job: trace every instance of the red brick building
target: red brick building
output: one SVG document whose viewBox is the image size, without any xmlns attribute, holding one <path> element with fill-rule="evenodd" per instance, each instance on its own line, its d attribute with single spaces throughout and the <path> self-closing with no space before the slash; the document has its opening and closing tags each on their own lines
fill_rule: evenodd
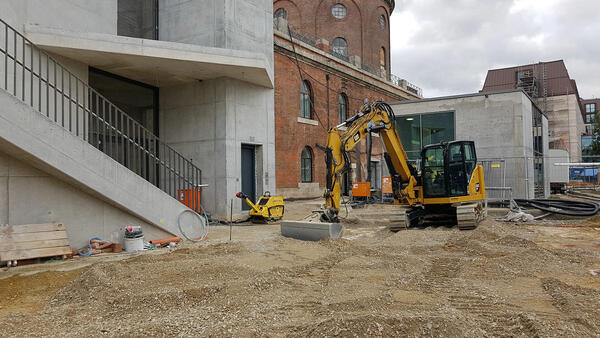
<svg viewBox="0 0 600 338">
<path fill-rule="evenodd" d="M 274 5 L 274 30 L 276 181 L 278 193 L 286 197 L 308 197 L 320 195 L 325 184 L 325 162 L 322 147 L 326 144 L 327 130 L 353 115 L 368 100 L 398 101 L 423 97 L 420 89 L 390 74 L 390 41 L 389 18 L 395 6 L 394 0 L 275 0 Z M 352 156 L 352 172 L 346 183 L 366 180 L 367 165 L 371 165 L 373 185 L 378 188 L 385 165 L 382 156 L 382 145 L 378 137 L 373 137 L 373 148 L 371 160 L 367 161 L 365 143 Z"/>
</svg>

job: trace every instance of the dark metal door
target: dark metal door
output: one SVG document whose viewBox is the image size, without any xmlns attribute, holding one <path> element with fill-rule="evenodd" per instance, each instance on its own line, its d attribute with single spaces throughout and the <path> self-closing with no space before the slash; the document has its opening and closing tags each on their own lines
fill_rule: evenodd
<svg viewBox="0 0 600 338">
<path fill-rule="evenodd" d="M 241 182 L 242 192 L 246 194 L 252 202 L 256 202 L 256 164 L 255 147 L 248 145 L 242 145 L 241 162 Z M 242 210 L 250 210 L 250 207 L 246 203 L 242 203 Z"/>
</svg>

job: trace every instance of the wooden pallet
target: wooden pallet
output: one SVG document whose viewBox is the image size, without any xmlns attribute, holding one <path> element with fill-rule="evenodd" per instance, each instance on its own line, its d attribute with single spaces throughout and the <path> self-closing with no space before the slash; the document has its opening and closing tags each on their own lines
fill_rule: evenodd
<svg viewBox="0 0 600 338">
<path fill-rule="evenodd" d="M 65 256 L 71 253 L 66 229 L 62 223 L 51 223 L 49 224 L 39 224 L 8 226 L 9 225 L 0 226 L 0 262 L 15 262 L 20 260 L 59 256 Z"/>
</svg>

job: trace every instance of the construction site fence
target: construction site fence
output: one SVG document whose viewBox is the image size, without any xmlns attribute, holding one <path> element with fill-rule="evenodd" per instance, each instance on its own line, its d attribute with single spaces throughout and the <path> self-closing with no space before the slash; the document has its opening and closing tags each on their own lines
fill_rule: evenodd
<svg viewBox="0 0 600 338">
<path fill-rule="evenodd" d="M 162 141 L 151 132 L 58 62 L 52 57 L 35 45 L 19 32 L 0 19 L 0 88 L 38 111 L 39 113 L 90 144 L 173 197 L 180 200 L 182 192 L 197 190 L 201 184 L 201 170 L 190 161 Z"/>
<path fill-rule="evenodd" d="M 600 183 L 600 179 L 598 165 L 592 164 L 563 165 L 569 162 L 569 158 L 562 157 L 525 156 L 517 157 L 484 158 L 479 161 L 483 167 L 486 187 L 505 188 L 512 188 L 512 195 L 516 198 L 546 198 L 551 192 L 551 183 L 568 186 L 578 186 L 596 188 Z M 487 195 L 490 200 L 509 199 L 509 190 L 498 189 L 488 191 Z"/>
</svg>

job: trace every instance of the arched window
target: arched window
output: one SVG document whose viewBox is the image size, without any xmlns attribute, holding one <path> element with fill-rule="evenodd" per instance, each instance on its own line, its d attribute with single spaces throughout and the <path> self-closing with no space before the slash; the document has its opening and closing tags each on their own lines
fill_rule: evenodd
<svg viewBox="0 0 600 338">
<path fill-rule="evenodd" d="M 303 118 L 312 119 L 312 102 L 313 100 L 311 87 L 309 82 L 305 80 L 302 82 L 300 90 L 300 116 Z"/>
<path fill-rule="evenodd" d="M 332 7 L 332 14 L 335 18 L 340 19 L 341 19 L 345 18 L 347 14 L 347 10 L 345 6 L 342 4 L 338 3 Z"/>
<path fill-rule="evenodd" d="M 387 21 L 385 16 L 383 15 L 381 15 L 379 19 L 379 22 L 382 29 L 385 29 L 386 27 Z"/>
<path fill-rule="evenodd" d="M 347 117 L 348 107 L 348 100 L 346 94 L 342 93 L 340 93 L 338 99 L 338 110 L 339 122 L 341 123 L 345 121 L 346 121 Z"/>
<path fill-rule="evenodd" d="M 287 12 L 284 8 L 280 8 L 276 10 L 275 13 L 274 17 L 277 18 L 287 19 Z"/>
<path fill-rule="evenodd" d="M 332 45 L 332 49 L 334 53 L 340 55 L 348 57 L 348 46 L 347 41 L 343 38 L 338 37 L 333 40 Z"/>
<path fill-rule="evenodd" d="M 303 148 L 301 155 L 301 182 L 306 183 L 312 182 L 313 178 L 312 179 L 312 174 L 313 154 L 311 148 L 307 146 Z"/>
<path fill-rule="evenodd" d="M 386 70 L 386 51 L 384 47 L 381 47 L 380 52 L 380 66 L 382 70 Z"/>
</svg>

